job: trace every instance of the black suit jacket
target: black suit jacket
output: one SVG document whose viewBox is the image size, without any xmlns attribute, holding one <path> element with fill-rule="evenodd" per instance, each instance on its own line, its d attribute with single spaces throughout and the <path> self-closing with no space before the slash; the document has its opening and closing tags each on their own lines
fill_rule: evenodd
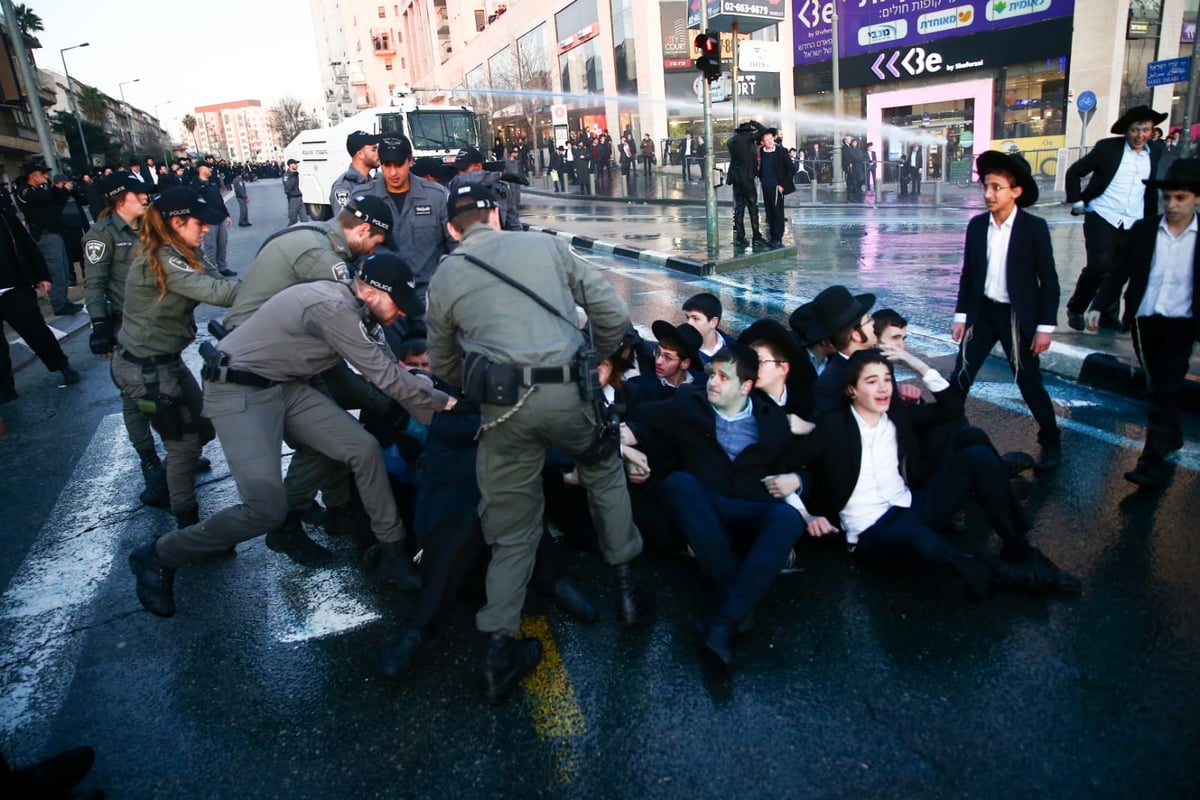
<svg viewBox="0 0 1200 800">
<path fill-rule="evenodd" d="M 1047 224 L 1043 219 L 1018 208 L 1012 229 L 1006 263 L 1007 288 L 1012 306 L 1016 314 L 1019 334 L 1024 341 L 1032 341 L 1038 325 L 1056 325 L 1060 291 Z M 990 213 L 984 213 L 971 219 L 967 226 L 963 267 L 955 312 L 966 314 L 969 327 L 981 314 L 987 271 L 987 234 Z"/>
<path fill-rule="evenodd" d="M 1126 137 L 1118 136 L 1099 140 L 1091 151 L 1069 167 L 1065 175 L 1066 200 L 1070 203 L 1080 201 L 1089 202 L 1103 194 L 1113 179 L 1122 159 L 1126 144 Z M 1150 177 L 1156 176 L 1163 148 L 1158 142 L 1147 143 L 1150 160 Z M 1154 189 L 1145 187 L 1143 217 L 1150 217 L 1157 213 L 1157 195 Z M 1081 189 L 1081 178 L 1086 175 L 1092 175 L 1087 186 Z"/>
<path fill-rule="evenodd" d="M 857 423 L 848 404 L 835 411 L 817 414 L 817 429 L 805 437 L 796 437 L 795 455 L 808 467 L 813 478 L 803 492 L 805 504 L 813 512 L 835 521 L 849 499 L 858 481 L 862 457 L 862 441 Z M 934 395 L 936 402 L 917 405 L 893 402 L 887 414 L 896 427 L 899 462 L 901 474 L 910 488 L 917 489 L 938 466 L 937 455 L 924 453 L 921 444 L 923 429 L 961 419 L 963 409 L 963 397 L 951 386 Z"/>
<path fill-rule="evenodd" d="M 794 450 L 794 442 L 784 410 L 760 393 L 751 391 L 752 414 L 758 425 L 758 439 L 731 461 L 715 436 L 715 412 L 704 391 L 680 388 L 669 401 L 642 405 L 637 409 L 644 426 L 638 434 L 655 451 L 672 452 L 675 456 L 677 469 L 692 474 L 711 492 L 729 498 L 765 502 L 775 502 L 760 480 L 767 475 L 796 472 L 799 466 Z M 661 469 L 652 462 L 652 471 Z"/>
<path fill-rule="evenodd" d="M 1158 229 L 1162 219 L 1161 215 L 1153 218 L 1138 221 L 1130 230 L 1126 243 L 1122 250 L 1122 258 L 1118 260 L 1112 272 L 1106 276 L 1091 306 L 1092 310 L 1107 308 L 1116 300 L 1123 285 L 1128 281 L 1123 318 L 1126 327 L 1132 326 L 1146 291 L 1156 245 Z M 1200 261 L 1200 235 L 1198 235 L 1193 256 L 1192 317 L 1196 340 L 1200 342 L 1200 271 L 1195 267 Z"/>
</svg>

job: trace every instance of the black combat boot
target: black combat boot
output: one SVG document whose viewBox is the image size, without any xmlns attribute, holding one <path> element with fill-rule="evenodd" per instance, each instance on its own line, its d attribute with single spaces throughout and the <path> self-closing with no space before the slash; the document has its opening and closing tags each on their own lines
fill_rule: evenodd
<svg viewBox="0 0 1200 800">
<path fill-rule="evenodd" d="M 174 512 L 177 528 L 181 529 L 199 524 L 198 506 L 192 506 L 175 512 Z"/>
<path fill-rule="evenodd" d="M 491 633 L 483 663 L 483 688 L 485 701 L 491 705 L 499 705 L 524 677 L 534 669 L 540 660 L 542 652 L 541 643 L 534 639 L 518 639 L 502 633 Z"/>
<path fill-rule="evenodd" d="M 266 537 L 266 543 L 269 549 L 284 554 L 297 564 L 315 567 L 327 565 L 333 560 L 333 554 L 327 549 L 309 538 L 301 523 L 302 511 L 288 511 L 283 526 L 269 532 Z"/>
<path fill-rule="evenodd" d="M 417 651 L 423 640 L 423 635 L 420 629 L 408 623 L 402 625 L 397 635 L 385 648 L 381 656 L 381 667 L 385 675 L 391 678 L 397 678 L 408 672 Z"/>
<path fill-rule="evenodd" d="M 333 536 L 347 536 L 354 533 L 354 516 L 352 503 L 347 502 L 341 505 L 325 507 L 322 523 L 324 529 L 327 534 Z"/>
<path fill-rule="evenodd" d="M 627 626 L 635 625 L 648 621 L 654 610 L 653 596 L 649 589 L 638 579 L 631 563 L 616 565 L 618 596 L 617 618 L 620 623 Z"/>
<path fill-rule="evenodd" d="M 156 551 L 156 543 L 151 541 L 135 549 L 128 557 L 130 568 L 136 579 L 138 599 L 146 610 L 161 617 L 172 617 L 176 610 L 173 594 L 174 569 L 166 566 L 160 560 Z"/>
<path fill-rule="evenodd" d="M 368 549 L 364 555 L 364 561 L 373 568 L 375 576 L 381 580 L 395 584 L 405 591 L 418 591 L 421 587 L 421 575 L 405 548 L 403 540 L 394 542 L 379 542 Z"/>
<path fill-rule="evenodd" d="M 145 486 L 139 497 L 140 501 L 145 505 L 157 508 L 166 509 L 170 507 L 170 496 L 164 469 L 156 454 L 144 456 L 140 464 Z"/>
</svg>

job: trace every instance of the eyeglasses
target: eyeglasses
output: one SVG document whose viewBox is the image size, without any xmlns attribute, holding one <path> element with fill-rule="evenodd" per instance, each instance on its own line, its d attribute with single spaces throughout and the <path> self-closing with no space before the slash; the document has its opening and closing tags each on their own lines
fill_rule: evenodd
<svg viewBox="0 0 1200 800">
<path fill-rule="evenodd" d="M 993 193 L 997 193 L 1003 190 L 1012 188 L 1012 185 L 1003 185 L 995 183 L 987 183 L 982 185 L 982 188 L 985 194 L 990 192 Z"/>
<path fill-rule="evenodd" d="M 772 364 L 777 364 L 777 365 L 789 363 L 787 360 L 773 359 L 764 359 L 760 358 L 758 361 L 759 364 L 767 363 Z"/>
<path fill-rule="evenodd" d="M 680 360 L 678 356 L 670 351 L 666 351 L 660 348 L 656 348 L 653 353 L 655 360 L 659 360 L 660 359 L 668 362 L 673 361 Z"/>
</svg>

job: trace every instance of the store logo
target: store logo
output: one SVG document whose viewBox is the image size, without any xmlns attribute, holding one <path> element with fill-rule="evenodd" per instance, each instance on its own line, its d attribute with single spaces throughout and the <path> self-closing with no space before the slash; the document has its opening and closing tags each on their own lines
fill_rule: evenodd
<svg viewBox="0 0 1200 800">
<path fill-rule="evenodd" d="M 1016 17 L 1043 12 L 1049 9 L 1051 5 L 1051 0 L 995 0 L 986 6 L 986 18 L 990 21 L 1004 21 Z"/>
<path fill-rule="evenodd" d="M 902 19 L 892 23 L 879 24 L 860 28 L 857 35 L 859 45 L 865 47 L 876 44 L 898 41 L 904 39 L 907 35 L 907 20 Z"/>
<path fill-rule="evenodd" d="M 834 3 L 830 0 L 803 0 L 797 3 L 798 7 L 796 14 L 798 21 L 807 28 L 812 29 L 822 25 L 826 26 L 831 25 L 834 12 Z"/>
<path fill-rule="evenodd" d="M 926 35 L 969 27 L 974 21 L 973 7 L 968 6 L 958 8 L 952 7 L 941 11 L 925 14 L 918 17 L 916 25 L 919 33 Z"/>
</svg>

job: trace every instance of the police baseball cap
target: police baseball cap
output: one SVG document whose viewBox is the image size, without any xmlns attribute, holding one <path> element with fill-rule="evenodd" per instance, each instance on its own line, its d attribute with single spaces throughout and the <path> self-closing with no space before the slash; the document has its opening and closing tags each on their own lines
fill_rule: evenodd
<svg viewBox="0 0 1200 800">
<path fill-rule="evenodd" d="M 194 217 L 207 224 L 213 225 L 222 223 L 225 218 L 222 213 L 207 203 L 197 190 L 191 187 L 173 187 L 164 191 L 153 200 L 151 207 L 158 211 L 164 218 L 181 217 Z"/>
<path fill-rule="evenodd" d="M 455 169 L 461 170 L 474 164 L 484 164 L 484 158 L 479 149 L 469 146 L 461 149 L 457 152 L 454 163 Z"/>
<path fill-rule="evenodd" d="M 381 164 L 391 163 L 405 164 L 413 157 L 413 149 L 410 140 L 402 134 L 384 134 L 379 141 L 379 159 Z"/>
<path fill-rule="evenodd" d="M 197 169 L 202 167 L 206 167 L 211 169 L 215 169 L 216 165 L 214 162 L 210 162 L 202 160 L 198 162 L 195 165 Z"/>
<path fill-rule="evenodd" d="M 126 192 L 148 193 L 151 187 L 127 173 L 114 173 L 98 181 L 98 188 L 106 199 L 114 199 Z"/>
<path fill-rule="evenodd" d="M 52 170 L 43 163 L 39 161 L 37 162 L 32 161 L 25 164 L 23 168 L 23 171 L 26 176 L 30 175 L 36 172 L 42 172 L 50 174 Z"/>
<path fill-rule="evenodd" d="M 378 145 L 380 140 L 380 136 L 374 135 L 360 130 L 355 131 L 348 135 L 347 140 L 347 148 L 349 155 L 353 157 L 356 153 L 364 147 L 370 145 Z"/>
<path fill-rule="evenodd" d="M 290 166 L 292 164 L 297 164 L 300 162 L 299 161 L 293 158 L 294 159 L 288 159 L 286 163 L 286 164 Z"/>
<path fill-rule="evenodd" d="M 478 182 L 473 182 L 458 187 L 451 191 L 447 203 L 447 218 L 452 221 L 458 214 L 469 210 L 498 208 L 499 204 L 494 194 L 490 188 Z"/>
<path fill-rule="evenodd" d="M 368 257 L 359 267 L 357 277 L 364 283 L 387 293 L 404 316 L 411 318 L 420 317 L 424 311 L 416 290 L 416 283 L 409 266 L 398 256 L 391 254 L 379 254 Z"/>
<path fill-rule="evenodd" d="M 370 195 L 359 194 L 350 198 L 344 209 L 357 218 L 385 232 L 385 246 L 389 249 L 395 250 L 395 244 L 392 234 L 394 218 L 390 209 L 383 199 Z"/>
</svg>

